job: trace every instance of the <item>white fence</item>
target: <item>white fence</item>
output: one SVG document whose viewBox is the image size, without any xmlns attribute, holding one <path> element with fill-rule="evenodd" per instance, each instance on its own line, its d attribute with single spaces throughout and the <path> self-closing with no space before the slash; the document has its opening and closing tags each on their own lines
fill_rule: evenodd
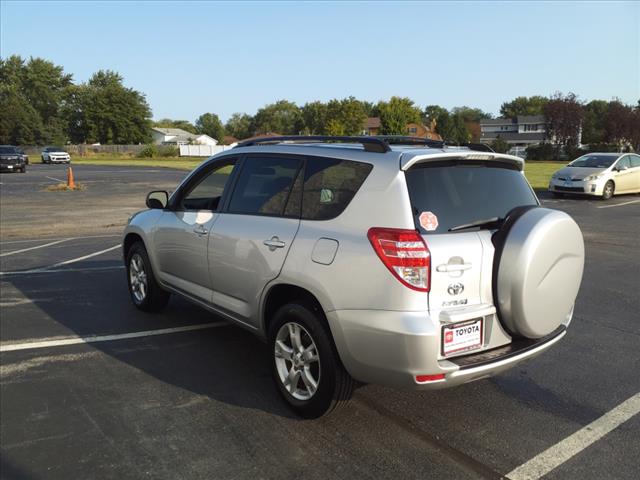
<svg viewBox="0 0 640 480">
<path fill-rule="evenodd" d="M 209 157 L 216 154 L 234 147 L 231 145 L 217 146 L 199 145 L 179 145 L 180 156 L 205 157 Z"/>
</svg>

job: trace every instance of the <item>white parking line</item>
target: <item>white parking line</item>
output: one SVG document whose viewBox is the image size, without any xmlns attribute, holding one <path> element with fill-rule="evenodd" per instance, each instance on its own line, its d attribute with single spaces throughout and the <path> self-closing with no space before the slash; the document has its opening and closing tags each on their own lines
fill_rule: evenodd
<svg viewBox="0 0 640 480">
<path fill-rule="evenodd" d="M 122 245 L 117 243 L 117 245 L 86 255 L 72 259 L 56 263 L 48 267 L 44 267 L 47 269 L 51 269 L 62 266 L 78 262 L 87 259 L 109 252 L 118 248 Z"/>
<path fill-rule="evenodd" d="M 51 180 L 52 180 L 63 183 L 64 182 L 66 181 L 64 180 L 53 177 L 48 176 L 44 176 L 47 178 Z"/>
<path fill-rule="evenodd" d="M 74 272 L 84 272 L 99 271 L 118 270 L 126 268 L 124 265 L 114 265 L 112 266 L 95 267 L 75 268 L 69 268 L 47 269 L 37 269 L 21 271 L 16 271 L 0 272 L 0 276 L 32 275 L 43 274 L 52 274 Z"/>
<path fill-rule="evenodd" d="M 20 243 L 26 243 L 39 242 L 45 240 L 57 240 L 61 238 L 55 238 L 41 239 L 33 239 L 15 240 L 0 242 L 0 245 L 4 245 Z M 97 235 L 83 236 L 73 237 L 73 239 L 85 239 L 100 238 L 121 237 L 121 234 L 107 234 L 105 235 Z"/>
<path fill-rule="evenodd" d="M 72 259 L 56 263 L 52 265 L 35 269 L 19 271 L 7 272 L 0 272 L 0 276 L 11 275 L 22 275 L 26 274 L 39 273 L 60 271 L 55 268 L 71 264 L 94 257 L 114 250 L 120 247 L 122 244 L 118 244 L 109 248 L 102 250 L 86 255 Z"/>
<path fill-rule="evenodd" d="M 25 252 L 34 250 L 51 246 L 62 243 L 67 241 L 72 240 L 72 238 L 68 238 L 66 239 L 58 240 L 56 241 L 41 245 L 22 249 L 8 252 L 0 254 L 0 257 L 3 257 L 12 255 Z"/>
<path fill-rule="evenodd" d="M 106 335 L 98 336 L 72 337 L 57 339 L 45 339 L 37 341 L 21 343 L 4 343 L 0 344 L 0 352 L 6 352 L 31 349 L 36 349 L 86 343 L 93 343 L 151 336 L 199 330 L 227 326 L 230 324 L 220 322 L 211 322 L 211 323 L 192 325 L 187 326 L 143 331 L 121 334 Z"/>
<path fill-rule="evenodd" d="M 528 461 L 507 474 L 507 478 L 514 480 L 537 479 L 548 473 L 588 447 L 595 442 L 634 416 L 640 413 L 640 393 L 637 393 L 601 417 Z"/>
<path fill-rule="evenodd" d="M 640 200 L 632 200 L 634 201 L 629 201 L 627 202 L 609 205 L 600 206 L 596 207 L 600 209 L 605 208 L 610 208 L 622 206 L 631 204 L 640 203 Z"/>
</svg>

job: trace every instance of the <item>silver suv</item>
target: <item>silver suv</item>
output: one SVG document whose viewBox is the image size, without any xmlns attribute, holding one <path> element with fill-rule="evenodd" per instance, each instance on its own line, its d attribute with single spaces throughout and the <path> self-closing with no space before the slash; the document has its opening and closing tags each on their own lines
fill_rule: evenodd
<svg viewBox="0 0 640 480">
<path fill-rule="evenodd" d="M 401 388 L 437 390 L 492 376 L 548 349 L 566 334 L 582 277 L 585 249 L 580 228 L 566 213 L 541 207 L 523 172 L 523 159 L 494 153 L 480 146 L 448 147 L 440 143 L 404 137 L 271 137 L 245 142 L 206 161 L 187 176 L 172 195 L 158 190 L 147 196 L 148 209 L 134 215 L 125 230 L 123 244 L 130 293 L 134 304 L 143 311 L 160 311 L 173 293 L 184 297 L 267 340 L 273 378 L 282 397 L 301 417 L 319 417 L 350 398 L 357 381 Z"/>
</svg>

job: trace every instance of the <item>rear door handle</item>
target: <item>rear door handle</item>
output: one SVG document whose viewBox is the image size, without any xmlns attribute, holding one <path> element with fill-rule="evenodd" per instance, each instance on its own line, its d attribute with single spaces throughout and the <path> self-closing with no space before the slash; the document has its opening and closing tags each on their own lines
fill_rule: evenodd
<svg viewBox="0 0 640 480">
<path fill-rule="evenodd" d="M 264 240 L 263 243 L 265 246 L 269 247 L 270 250 L 273 251 L 277 248 L 281 248 L 285 247 L 286 243 L 282 241 L 281 242 L 277 236 L 273 236 L 272 238 L 268 240 Z"/>
<path fill-rule="evenodd" d="M 205 235 L 209 232 L 208 231 L 203 225 L 199 224 L 195 226 L 193 230 L 194 232 L 195 233 L 200 236 Z"/>
<path fill-rule="evenodd" d="M 458 272 L 467 270 L 471 268 L 472 268 L 472 264 L 468 263 L 463 263 L 465 264 L 442 264 L 436 267 L 437 272 Z"/>
</svg>

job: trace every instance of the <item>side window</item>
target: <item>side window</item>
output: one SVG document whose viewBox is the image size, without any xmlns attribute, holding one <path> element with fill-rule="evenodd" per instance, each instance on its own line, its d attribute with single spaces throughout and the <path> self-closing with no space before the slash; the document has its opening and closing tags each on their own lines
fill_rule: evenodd
<svg viewBox="0 0 640 480">
<path fill-rule="evenodd" d="M 635 155 L 630 155 L 630 160 L 631 168 L 635 168 L 640 167 L 640 155 L 637 155 L 633 154 Z"/>
<path fill-rule="evenodd" d="M 229 205 L 228 213 L 235 213 L 265 215 L 282 215 L 294 181 L 302 164 L 302 160 L 290 157 L 263 156 L 249 156 L 245 160 Z"/>
<path fill-rule="evenodd" d="M 626 156 L 625 156 L 618 161 L 616 165 L 616 168 L 621 169 L 625 167 L 628 168 L 630 168 L 630 156 L 628 155 Z"/>
<path fill-rule="evenodd" d="M 227 183 L 235 166 L 237 159 L 233 158 L 226 162 L 216 166 L 209 172 L 184 195 L 181 202 L 182 209 L 187 210 L 210 210 L 214 211 L 218 210 L 220 201 Z"/>
<path fill-rule="evenodd" d="M 372 169 L 372 164 L 326 158 L 308 158 L 306 167 L 303 191 L 302 212 L 302 218 L 312 220 L 326 220 L 334 218 L 341 214 L 350 202 Z"/>
</svg>

